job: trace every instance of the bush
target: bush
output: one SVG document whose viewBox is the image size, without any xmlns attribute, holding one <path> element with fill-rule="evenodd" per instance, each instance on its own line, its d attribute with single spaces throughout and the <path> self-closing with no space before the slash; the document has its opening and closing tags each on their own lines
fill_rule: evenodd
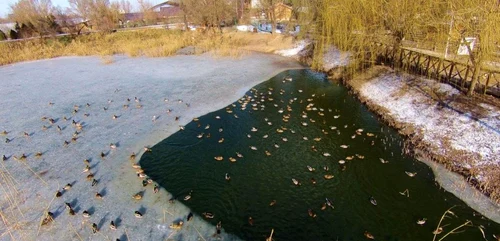
<svg viewBox="0 0 500 241">
<path fill-rule="evenodd" d="M 13 39 L 18 39 L 18 33 L 15 31 L 11 29 L 8 33 L 8 38 Z"/>
<path fill-rule="evenodd" d="M 7 37 L 5 33 L 0 30 L 0 41 L 3 41 L 7 39 Z"/>
</svg>

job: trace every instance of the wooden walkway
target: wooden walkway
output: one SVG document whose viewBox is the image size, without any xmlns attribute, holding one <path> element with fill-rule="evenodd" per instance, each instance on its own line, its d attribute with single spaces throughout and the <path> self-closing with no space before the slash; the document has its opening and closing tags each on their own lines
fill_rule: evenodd
<svg viewBox="0 0 500 241">
<path fill-rule="evenodd" d="M 458 88 L 464 90 L 470 86 L 474 69 L 472 65 L 462 59 L 456 59 L 444 58 L 443 54 L 427 50 L 405 47 L 401 48 L 396 54 L 391 47 L 380 43 L 375 43 L 376 47 L 376 60 L 378 64 L 382 63 L 393 67 L 397 66 L 413 74 L 417 74 L 422 75 L 442 81 L 448 82 Z M 475 89 L 477 93 L 487 94 L 500 97 L 500 67 L 491 66 L 486 66 L 481 69 L 479 81 Z"/>
</svg>

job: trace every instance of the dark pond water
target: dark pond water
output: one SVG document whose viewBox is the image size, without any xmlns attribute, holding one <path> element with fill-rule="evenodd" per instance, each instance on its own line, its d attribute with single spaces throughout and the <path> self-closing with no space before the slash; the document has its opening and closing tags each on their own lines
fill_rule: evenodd
<svg viewBox="0 0 500 241">
<path fill-rule="evenodd" d="M 252 89 L 241 99 L 228 107 L 203 116 L 187 125 L 184 131 L 179 131 L 153 147 L 153 151 L 142 155 L 141 164 L 146 173 L 201 217 L 203 212 L 212 212 L 215 218 L 207 220 L 214 224 L 221 220 L 224 230 L 247 240 L 264 240 L 274 227 L 274 240 L 365 240 L 365 230 L 375 236 L 376 240 L 431 240 L 443 212 L 454 205 L 454 217 L 445 219 L 442 224 L 443 230 L 436 240 L 452 229 L 468 220 L 472 221 L 473 226 L 465 227 L 463 232 L 449 236 L 446 240 L 484 240 L 478 225 L 483 227 L 487 240 L 493 240 L 492 234 L 500 234 L 500 226 L 476 213 L 457 198 L 441 189 L 435 182 L 431 170 L 425 165 L 402 153 L 402 140 L 395 131 L 383 124 L 342 86 L 328 81 L 324 75 L 307 70 L 295 70 L 284 72 Z M 327 197 L 335 207 L 321 210 Z M 417 225 L 417 220 L 427 218 L 425 225 Z M 184 202 L 184 197 L 192 191 L 191 199 Z M 291 76 L 294 81 L 284 81 L 284 76 Z M 292 178 L 300 182 L 300 186 L 293 185 Z M 370 202 L 371 196 L 376 200 L 377 206 Z M 230 182 L 225 179 L 226 172 L 231 177 Z M 334 175 L 330 180 L 325 179 L 325 175 Z M 411 178 L 406 172 L 417 173 Z M 214 160 L 219 156 L 223 157 L 222 161 Z M 313 167 L 315 171 L 309 171 L 307 166 Z M 309 215 L 310 208 L 316 217 Z M 339 164 L 339 160 L 344 160 L 346 164 Z M 250 225 L 249 216 L 254 221 Z M 405 195 L 399 193 L 409 190 Z M 274 199 L 275 205 L 269 206 Z M 244 156 L 237 157 L 237 152 Z M 382 163 L 381 158 L 389 163 Z M 237 161 L 231 162 L 230 157 Z"/>
</svg>

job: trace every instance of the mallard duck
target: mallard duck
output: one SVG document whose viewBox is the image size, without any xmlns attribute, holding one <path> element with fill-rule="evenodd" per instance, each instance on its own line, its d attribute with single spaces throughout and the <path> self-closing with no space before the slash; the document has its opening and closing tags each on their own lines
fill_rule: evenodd
<svg viewBox="0 0 500 241">
<path fill-rule="evenodd" d="M 323 153 L 323 156 L 328 157 L 332 156 L 330 155 L 332 154 L 325 152 L 327 153 Z"/>
<path fill-rule="evenodd" d="M 308 209 L 308 214 L 309 216 L 314 218 L 317 217 L 316 213 L 313 213 L 315 212 L 311 209 Z"/>
<path fill-rule="evenodd" d="M 89 172 L 90 168 L 90 166 L 89 165 L 85 165 L 87 166 L 83 169 L 82 173 Z"/>
<path fill-rule="evenodd" d="M 316 180 L 313 178 L 311 178 L 311 182 L 313 185 L 316 184 Z"/>
<path fill-rule="evenodd" d="M 250 149 L 255 150 L 257 150 L 257 147 L 253 146 L 250 146 Z"/>
<path fill-rule="evenodd" d="M 232 157 L 229 157 L 229 161 L 232 162 L 236 162 L 237 161 L 236 158 Z"/>
<path fill-rule="evenodd" d="M 116 149 L 117 147 L 117 145 L 113 143 L 110 143 L 109 147 L 112 149 Z"/>
<path fill-rule="evenodd" d="M 301 185 L 301 183 L 296 179 L 292 178 L 292 180 L 293 184 L 297 186 Z"/>
<path fill-rule="evenodd" d="M 344 149 L 346 149 L 350 146 L 346 145 L 341 145 L 340 147 Z"/>
<path fill-rule="evenodd" d="M 153 191 L 155 192 L 153 193 L 158 193 L 159 191 L 159 186 L 158 185 L 154 185 Z"/>
<path fill-rule="evenodd" d="M 55 196 L 56 197 L 61 197 L 62 196 L 62 192 L 58 190 L 57 189 Z"/>
<path fill-rule="evenodd" d="M 88 212 L 90 211 L 85 210 L 82 212 L 82 216 L 86 218 L 88 218 L 92 215 Z"/>
<path fill-rule="evenodd" d="M 112 115 L 112 119 L 115 120 L 119 117 L 116 115 Z"/>
<path fill-rule="evenodd" d="M 42 221 L 41 225 L 46 225 L 50 223 L 54 220 L 54 214 L 51 212 L 47 212 L 43 220 Z"/>
<path fill-rule="evenodd" d="M 267 156 L 271 156 L 271 153 L 267 150 L 265 150 L 266 157 Z"/>
<path fill-rule="evenodd" d="M 343 160 L 339 160 L 338 163 L 341 164 L 345 164 L 345 161 Z"/>
<path fill-rule="evenodd" d="M 213 219 L 214 218 L 214 214 L 211 212 L 203 212 L 202 214 L 205 218 L 209 219 Z"/>
<path fill-rule="evenodd" d="M 142 218 L 143 216 L 141 212 L 137 211 L 135 211 L 134 214 L 135 217 L 138 218 Z"/>
<path fill-rule="evenodd" d="M 380 158 L 378 159 L 382 162 L 380 163 L 386 164 L 390 162 L 383 159 L 384 158 Z"/>
<path fill-rule="evenodd" d="M 287 138 L 283 137 L 282 136 L 282 140 L 283 142 L 287 142 L 289 140 Z"/>
<path fill-rule="evenodd" d="M 259 130 L 257 128 L 253 127 L 251 129 L 252 132 L 257 132 Z"/>
<path fill-rule="evenodd" d="M 307 141 L 308 139 L 308 137 L 304 136 L 303 135 L 303 140 Z"/>
<path fill-rule="evenodd" d="M 217 142 L 219 143 L 223 143 L 224 142 L 224 138 L 222 138 Z"/>
<path fill-rule="evenodd" d="M 373 196 L 369 198 L 370 203 L 375 206 L 377 206 L 377 202 L 375 198 Z"/>
<path fill-rule="evenodd" d="M 103 152 L 101 152 L 100 155 L 101 158 L 105 158 L 106 156 L 107 155 Z"/>
<path fill-rule="evenodd" d="M 91 227 L 92 233 L 96 234 L 94 233 L 98 232 L 98 227 L 96 223 L 92 223 Z"/>
<path fill-rule="evenodd" d="M 424 218 L 417 220 L 417 222 L 416 223 L 420 225 L 424 225 L 425 224 L 427 219 L 425 218 Z"/>
<path fill-rule="evenodd" d="M 253 218 L 251 216 L 248 218 L 248 222 L 250 226 L 253 226 Z"/>
<path fill-rule="evenodd" d="M 109 226 L 111 230 L 116 230 L 117 228 L 114 222 L 115 221 L 111 221 Z"/>
<path fill-rule="evenodd" d="M 68 210 L 69 215 L 75 215 L 75 211 L 70 207 Z"/>
<path fill-rule="evenodd" d="M 334 176 L 330 174 L 326 174 L 325 176 L 324 174 L 324 178 L 327 180 L 331 180 L 330 179 L 334 178 Z"/>
<path fill-rule="evenodd" d="M 327 206 L 333 209 L 334 207 L 331 201 L 327 198 L 325 198 L 325 201 L 327 202 L 325 202 Z"/>
<path fill-rule="evenodd" d="M 353 156 L 348 156 L 344 159 L 349 160 L 353 160 Z"/>
<path fill-rule="evenodd" d="M 65 185 L 63 189 L 66 190 L 70 190 L 72 187 L 73 186 L 69 183 Z"/>
<path fill-rule="evenodd" d="M 96 179 L 93 179 L 92 181 L 92 185 L 90 186 L 96 186 L 98 182 Z"/>
<path fill-rule="evenodd" d="M 436 235 L 442 233 L 443 229 L 442 227 L 438 227 L 437 229 L 432 232 L 432 233 Z"/>
<path fill-rule="evenodd" d="M 231 179 L 231 178 L 227 172 L 225 175 L 225 179 L 226 181 L 230 181 Z"/>
<path fill-rule="evenodd" d="M 143 193 L 141 192 L 139 192 L 135 194 L 132 196 L 133 199 L 138 200 L 142 199 L 143 195 Z"/>
<path fill-rule="evenodd" d="M 194 215 L 192 215 L 194 214 L 190 212 L 187 216 L 187 221 L 191 221 Z"/>
<path fill-rule="evenodd" d="M 179 222 L 175 222 L 168 226 L 172 229 L 181 229 L 183 225 L 183 221 L 177 221 Z"/>
<path fill-rule="evenodd" d="M 89 181 L 93 180 L 94 176 L 91 172 L 89 175 L 87 175 L 86 179 Z"/>
<path fill-rule="evenodd" d="M 43 153 L 41 152 L 37 152 L 35 155 L 36 158 L 38 158 L 42 157 Z"/>
<path fill-rule="evenodd" d="M 310 167 L 312 166 L 307 165 L 307 169 L 311 172 L 315 171 L 315 168 Z"/>
<path fill-rule="evenodd" d="M 136 156 L 135 152 L 134 152 L 129 156 L 129 160 L 131 160 L 131 161 L 135 160 Z"/>
<path fill-rule="evenodd" d="M 191 190 L 188 195 L 185 196 L 184 199 L 186 201 L 190 200 L 192 196 L 192 190 Z"/>
<path fill-rule="evenodd" d="M 201 133 L 197 135 L 198 140 L 199 139 L 203 138 L 204 134 L 205 133 Z"/>
<path fill-rule="evenodd" d="M 243 158 L 243 155 L 241 153 L 237 152 L 236 153 L 237 157 L 239 158 Z"/>
<path fill-rule="evenodd" d="M 417 173 L 418 172 L 412 172 L 414 173 L 406 171 L 404 172 L 410 177 L 415 177 Z"/>
<path fill-rule="evenodd" d="M 8 133 L 10 133 L 5 130 L 4 129 L 1 133 L 0 131 L 0 135 L 3 135 L 4 136 L 8 134 Z"/>
<path fill-rule="evenodd" d="M 99 192 L 96 192 L 95 197 L 98 199 L 103 199 L 102 193 L 101 195 Z"/>
<path fill-rule="evenodd" d="M 274 206 L 276 204 L 276 200 L 272 200 L 269 205 L 270 206 Z"/>
<path fill-rule="evenodd" d="M 223 157 L 221 156 L 217 156 L 213 158 L 217 161 L 222 161 L 223 159 Z"/>
<path fill-rule="evenodd" d="M 365 231 L 364 234 L 364 236 L 368 239 L 374 240 L 375 238 L 372 234 L 367 231 Z"/>
</svg>

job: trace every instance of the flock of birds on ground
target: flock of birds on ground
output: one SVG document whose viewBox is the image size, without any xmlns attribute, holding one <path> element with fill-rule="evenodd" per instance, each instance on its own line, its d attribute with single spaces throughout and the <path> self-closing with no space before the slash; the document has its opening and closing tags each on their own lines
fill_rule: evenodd
<svg viewBox="0 0 500 241">
<path fill-rule="evenodd" d="M 268 118 L 264 119 L 267 125 L 271 126 L 275 125 L 277 134 L 288 132 L 296 134 L 295 130 L 284 127 L 292 117 L 292 110 L 291 105 L 296 101 L 302 103 L 307 100 L 307 107 L 299 113 L 301 120 L 300 124 L 305 127 L 317 121 L 313 115 L 324 116 L 335 111 L 331 109 L 324 109 L 316 106 L 313 102 L 317 96 L 313 95 L 303 101 L 296 98 L 289 99 L 287 103 L 281 99 L 282 107 L 273 98 L 274 88 L 268 88 L 265 92 L 260 92 L 253 88 L 250 92 L 254 95 L 246 95 L 238 100 L 240 110 L 259 111 L 266 109 L 266 103 L 272 103 L 282 117 L 282 123 L 272 123 Z M 87 112 L 92 106 L 88 103 L 84 105 L 74 105 L 71 114 L 60 119 L 56 117 L 41 117 L 41 131 L 50 131 L 54 128 L 60 133 L 68 129 L 73 132 L 71 138 L 61 143 L 62 147 L 67 147 L 77 142 L 85 128 L 87 124 L 82 120 L 91 114 Z M 129 159 L 145 189 L 150 184 L 154 193 L 158 193 L 160 187 L 156 184 L 145 174 L 141 167 L 136 161 L 137 153 L 131 153 Z M 81 172 L 88 183 L 89 189 L 100 184 L 94 175 L 90 164 L 96 161 L 90 158 L 83 160 Z M 321 152 L 313 143 L 321 141 L 323 137 L 314 137 L 310 139 L 306 135 L 298 137 L 305 141 L 311 140 L 311 151 L 320 153 L 323 157 L 333 157 L 329 152 Z M 87 221 L 94 213 L 84 209 L 81 214 L 92 233 L 97 233 L 101 228 L 94 222 Z M 121 108 L 125 109 L 134 107 L 139 109 L 143 107 L 139 98 L 127 99 Z M 205 128 L 204 132 L 197 134 L 197 139 L 210 138 L 210 125 L 202 125 L 196 117 L 193 121 L 198 123 L 198 128 Z M 355 154 L 338 161 L 341 170 L 345 170 L 347 161 L 358 159 L 364 159 L 363 155 Z M 55 217 L 52 212 L 48 211 L 42 217 L 40 225 L 48 225 L 53 222 Z M 4 162 L 12 158 L 18 161 L 26 161 L 28 157 L 25 153 L 9 156 L 4 154 L 2 158 Z M 120 148 L 114 143 L 109 143 L 109 150 L 98 153 L 99 159 L 104 160 L 113 150 Z M 331 126 L 322 130 L 323 135 L 334 134 L 340 135 L 341 127 Z M 71 191 L 72 184 L 68 183 L 62 188 L 55 191 L 55 197 L 60 198 L 67 192 Z M 377 137 L 372 133 L 365 133 L 363 129 L 357 129 L 351 136 L 352 140 L 358 136 Z M 0 134 L 5 136 L 5 143 L 9 143 L 16 138 L 12 136 L 14 131 L 3 130 Z M 327 164 L 322 167 L 325 173 L 322 177 L 327 180 L 334 178 Z M 67 213 L 72 216 L 78 214 L 71 203 L 65 202 Z M 267 156 L 271 156 L 273 148 L 280 148 L 280 143 L 275 143 L 262 152 Z M 232 156 L 226 157 L 230 162 L 234 162 L 243 157 L 243 152 L 237 152 Z M 232 108 L 237 108 L 236 104 L 226 107 L 226 112 L 234 118 L 239 118 Z M 335 208 L 330 199 L 326 198 L 320 209 Z M 181 219 L 169 225 L 173 229 L 181 229 L 184 223 Z M 246 137 L 253 139 L 252 135 L 257 136 L 259 132 L 258 128 L 252 127 Z M 131 197 L 136 200 L 141 200 L 146 190 L 141 190 Z M 203 217 L 207 219 L 213 219 L 215 215 L 211 212 L 203 212 Z M 107 227 L 112 230 L 116 230 L 119 226 L 112 220 Z M 121 115 L 109 113 L 109 118 L 116 121 L 120 119 Z M 139 210 L 134 210 L 133 215 L 137 218 L 143 218 L 143 213 Z M 301 181 L 296 178 L 291 178 L 292 185 L 301 186 Z M 313 209 L 307 209 L 308 215 L 314 219 L 317 215 Z M 374 235 L 365 230 L 364 235 L 367 239 L 375 239 Z M 216 235 L 220 234 L 222 226 L 220 220 L 216 226 Z M 101 200 L 105 199 L 102 193 L 94 192 L 95 198 Z M 314 173 L 317 169 L 308 165 L 303 169 Z M 417 224 L 422 225 L 426 224 L 426 217 L 416 221 Z M 376 206 L 378 201 L 373 197 L 369 197 L 369 202 Z M 102 111 L 107 113 L 109 105 L 114 102 L 108 99 L 108 107 L 102 107 Z M 256 146 L 249 146 L 250 151 L 263 151 Z M 215 161 L 223 161 L 225 156 L 214 156 Z M 192 192 L 182 198 L 186 201 L 191 200 Z M 408 177 L 413 177 L 418 173 L 406 171 Z M 399 194 L 409 197 L 409 190 L 407 189 Z M 38 152 L 33 155 L 37 158 L 43 157 L 43 152 Z M 227 181 L 231 181 L 231 175 L 227 172 L 224 177 Z M 22 132 L 25 139 L 33 135 L 28 132 Z M 342 144 L 338 148 L 349 149 L 350 145 Z M 252 217 L 248 217 L 248 223 L 253 226 L 254 222 Z M 440 227 L 433 232 L 439 234 L 444 230 Z M 188 222 L 194 217 L 190 212 L 187 216 Z M 286 77 L 282 82 L 292 81 L 292 77 Z M 64 123 L 71 122 L 72 129 L 66 127 Z M 288 142 L 287 138 L 282 135 L 281 142 Z M 158 120 L 157 116 L 153 116 L 150 121 L 154 122 Z M 173 121 L 178 121 L 181 116 L 173 116 Z M 270 206 L 276 205 L 277 200 L 271 200 Z M 144 152 L 152 151 L 150 147 L 144 147 Z M 338 119 L 341 115 L 333 113 L 333 118 Z M 285 90 L 281 89 L 277 92 L 284 96 Z M 382 165 L 390 162 L 380 158 Z M 173 109 L 166 109 L 167 114 L 172 114 Z M 220 138 L 217 143 L 224 143 L 224 138 Z M 316 179 L 310 178 L 311 183 L 315 185 Z M 269 134 L 262 135 L 263 139 L 269 138 Z M 221 126 L 218 130 L 221 134 L 224 130 Z M 183 100 L 179 99 L 175 102 L 182 104 Z M 185 126 L 179 126 L 181 131 L 185 130 Z M 80 113 L 83 113 L 83 117 L 77 118 Z M 177 198 L 173 198 L 168 201 L 173 202 Z M 166 97 L 163 102 L 170 102 Z M 216 119 L 223 118 L 216 115 Z M 189 108 L 190 104 L 184 103 Z M 374 139 L 370 145 L 374 145 Z M 349 127 L 345 124 L 344 129 Z M 54 102 L 48 105 L 53 106 Z M 302 93 L 302 89 L 297 91 Z"/>
<path fill-rule="evenodd" d="M 71 132 L 71 137 L 67 140 L 61 143 L 61 147 L 68 148 L 77 143 L 84 133 L 89 123 L 84 120 L 91 115 L 92 105 L 89 103 L 82 105 L 75 104 L 72 108 L 71 112 L 61 118 L 44 116 L 41 117 L 41 130 L 44 132 L 55 131 L 60 134 Z M 75 174 L 83 175 L 82 179 L 87 183 L 90 191 L 96 200 L 105 201 L 105 193 L 95 191 L 99 185 L 99 179 L 95 175 L 95 164 L 106 159 L 115 150 L 119 148 L 119 143 L 110 143 L 108 150 L 96 153 L 99 158 L 87 158 L 83 160 L 81 171 L 77 171 Z M 70 216 L 82 215 L 82 225 L 88 226 L 88 230 L 94 234 L 98 233 L 103 227 L 95 222 L 90 221 L 93 216 L 98 212 L 94 207 L 82 210 L 81 213 L 75 207 L 76 200 L 71 201 L 64 201 L 64 208 Z M 160 187 L 151 178 L 146 175 L 141 167 L 136 160 L 137 155 L 134 151 L 129 157 L 131 165 L 142 184 L 142 187 L 152 186 L 153 193 L 159 193 Z M 53 223 L 57 216 L 53 210 L 57 210 L 60 208 L 53 205 L 42 215 L 39 226 L 47 226 Z M 11 159 L 23 163 L 27 162 L 31 154 L 19 153 L 21 154 L 2 154 L 2 161 L 8 161 Z M 132 100 L 128 97 L 120 107 L 124 110 L 134 107 L 138 109 L 143 108 L 140 98 L 136 97 Z M 54 194 L 54 198 L 59 199 L 64 199 L 65 193 L 70 192 L 77 180 L 67 184 L 62 187 L 58 187 Z M 13 141 L 21 139 L 15 136 L 16 131 L 12 130 L 2 130 L 0 135 L 5 137 L 4 141 L 6 145 L 11 145 Z M 101 109 L 111 121 L 119 121 L 122 115 L 109 113 L 108 109 L 114 104 L 112 100 L 108 100 L 107 106 Z M 108 227 L 111 230 L 118 230 L 121 220 L 116 219 L 110 221 Z M 168 226 L 174 230 L 180 230 L 185 222 L 178 220 Z M 142 200 L 147 189 L 143 189 L 130 197 L 135 200 Z M 189 109 L 190 103 L 183 103 L 182 99 L 171 101 L 167 98 L 163 98 L 164 103 L 175 102 Z M 31 138 L 36 132 L 23 131 L 21 136 L 27 139 Z M 134 218 L 141 219 L 144 214 L 139 210 L 133 210 Z M 34 154 L 35 159 L 41 159 L 47 153 L 39 151 Z M 213 236 L 218 236 L 221 232 L 222 228 L 221 221 L 216 226 L 216 232 Z M 187 221 L 191 221 L 194 215 L 190 212 L 187 216 Z M 149 146 L 145 146 L 143 152 L 152 152 Z M 182 116 L 172 116 L 174 121 L 179 121 Z M 151 120 L 153 123 L 157 121 L 158 117 L 154 115 Z M 174 109 L 168 108 L 165 113 L 171 114 Z M 51 107 L 56 104 L 50 101 L 47 106 Z M 121 91 L 116 88 L 115 93 Z M 204 217 L 211 217 L 207 213 Z M 170 199 L 171 204 L 175 199 Z"/>
</svg>

